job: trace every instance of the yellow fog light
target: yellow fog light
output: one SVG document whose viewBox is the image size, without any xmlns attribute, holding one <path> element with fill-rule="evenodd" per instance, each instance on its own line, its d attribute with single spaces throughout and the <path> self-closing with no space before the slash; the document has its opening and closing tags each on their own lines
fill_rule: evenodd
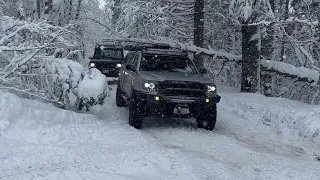
<svg viewBox="0 0 320 180">
<path fill-rule="evenodd" d="M 154 99 L 155 101 L 159 101 L 160 99 L 160 97 L 159 96 L 155 96 Z"/>
<path fill-rule="evenodd" d="M 207 103 L 211 102 L 210 101 L 209 97 L 208 99 L 207 97 L 205 101 L 207 102 L 205 103 Z"/>
</svg>

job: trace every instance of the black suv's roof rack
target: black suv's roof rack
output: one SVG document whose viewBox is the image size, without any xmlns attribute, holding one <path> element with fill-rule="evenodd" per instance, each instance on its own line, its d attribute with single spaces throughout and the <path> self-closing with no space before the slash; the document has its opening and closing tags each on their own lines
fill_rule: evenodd
<svg viewBox="0 0 320 180">
<path fill-rule="evenodd" d="M 128 39 L 103 39 L 102 41 L 97 43 L 96 46 L 97 47 L 105 46 L 108 47 L 121 47 L 126 50 L 131 51 L 139 51 L 145 49 L 151 48 L 156 49 L 174 49 L 169 44 L 161 43 L 147 42 L 145 39 L 143 42 L 135 41 Z"/>
</svg>

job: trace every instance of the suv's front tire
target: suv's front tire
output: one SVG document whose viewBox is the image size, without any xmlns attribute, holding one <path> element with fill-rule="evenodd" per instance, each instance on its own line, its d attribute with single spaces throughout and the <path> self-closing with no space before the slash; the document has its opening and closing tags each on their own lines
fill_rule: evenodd
<svg viewBox="0 0 320 180">
<path fill-rule="evenodd" d="M 125 106 L 126 102 L 123 98 L 122 96 L 124 95 L 124 94 L 121 89 L 119 84 L 118 82 L 116 93 L 116 104 L 118 107 L 122 107 Z"/>
<path fill-rule="evenodd" d="M 139 99 L 134 93 L 132 93 L 132 97 L 130 98 L 129 109 L 129 125 L 132 126 L 137 129 L 141 129 L 143 124 L 144 108 L 144 103 L 140 100 Z"/>
<path fill-rule="evenodd" d="M 216 123 L 217 115 L 217 108 L 216 104 L 215 104 L 211 106 L 211 107 L 207 109 L 203 112 L 199 113 L 198 117 L 196 118 L 197 122 L 197 126 L 200 128 L 201 128 L 212 131 L 214 128 Z"/>
</svg>

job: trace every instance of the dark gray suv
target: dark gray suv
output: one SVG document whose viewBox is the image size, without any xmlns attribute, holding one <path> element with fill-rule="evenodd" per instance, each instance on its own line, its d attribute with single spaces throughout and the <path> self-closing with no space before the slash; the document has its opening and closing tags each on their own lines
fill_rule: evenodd
<svg viewBox="0 0 320 180">
<path fill-rule="evenodd" d="M 221 97 L 217 95 L 217 87 L 211 79 L 204 77 L 205 69 L 198 70 L 191 59 L 188 57 L 188 53 L 180 50 L 166 49 L 160 49 L 144 48 L 144 49 L 128 53 L 120 70 L 119 80 L 117 88 L 116 101 L 116 106 L 122 107 L 129 103 L 129 124 L 138 129 L 142 128 L 143 122 L 143 118 L 154 115 L 162 117 L 174 117 L 189 118 L 194 117 L 197 121 L 198 127 L 210 130 L 214 128 L 217 116 L 217 109 L 216 104 L 220 101 Z"/>
</svg>

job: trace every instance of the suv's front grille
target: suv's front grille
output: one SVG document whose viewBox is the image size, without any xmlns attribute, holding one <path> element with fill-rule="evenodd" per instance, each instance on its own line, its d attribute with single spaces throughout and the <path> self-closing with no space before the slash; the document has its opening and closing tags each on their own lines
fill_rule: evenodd
<svg viewBox="0 0 320 180">
<path fill-rule="evenodd" d="M 100 63 L 102 64 L 97 63 L 96 66 L 97 67 L 103 69 L 109 69 L 114 68 L 117 66 L 114 64 L 110 64 Z"/>
<path fill-rule="evenodd" d="M 162 91 L 162 95 L 167 96 L 179 96 L 196 97 L 200 97 L 204 96 L 204 94 L 202 90 L 195 90 L 187 89 L 171 88 L 167 88 Z"/>
<path fill-rule="evenodd" d="M 201 84 L 201 83 L 185 81 L 164 81 L 159 84 L 161 94 L 167 96 L 181 96 L 196 97 L 200 97 L 205 95 L 203 89 L 204 89 L 204 85 Z"/>
<path fill-rule="evenodd" d="M 160 88 L 162 89 L 171 88 L 175 88 L 192 89 L 203 89 L 204 86 L 200 83 L 196 82 L 182 81 L 165 81 L 160 83 Z"/>
</svg>

